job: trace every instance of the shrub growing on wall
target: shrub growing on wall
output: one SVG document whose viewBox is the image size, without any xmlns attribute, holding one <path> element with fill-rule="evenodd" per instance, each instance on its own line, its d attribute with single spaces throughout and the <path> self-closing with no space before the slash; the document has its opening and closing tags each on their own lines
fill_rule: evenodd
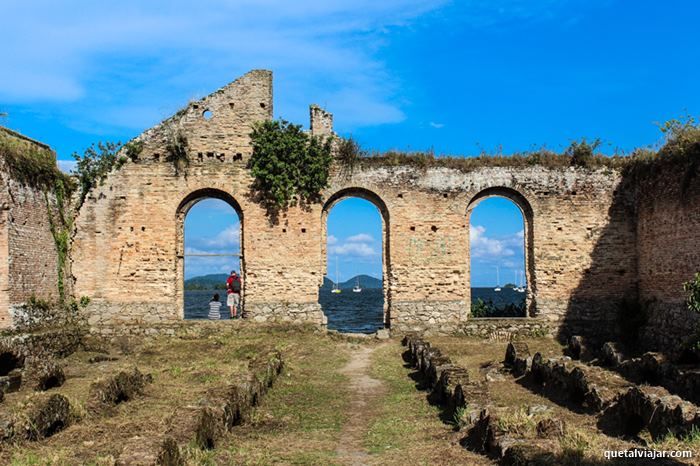
<svg viewBox="0 0 700 466">
<path fill-rule="evenodd" d="M 694 278 L 683 284 L 684 291 L 687 293 L 686 302 L 689 309 L 699 315 L 700 315 L 700 273 L 695 273 Z M 700 324 L 696 330 L 695 335 L 690 338 L 687 345 L 690 349 L 699 353 L 700 355 Z"/>
<path fill-rule="evenodd" d="M 595 156 L 595 151 L 601 144 L 600 139 L 596 139 L 590 143 L 587 142 L 584 137 L 580 142 L 574 140 L 565 151 L 565 155 L 570 156 L 570 162 L 572 166 L 588 167 L 592 162 Z"/>
<path fill-rule="evenodd" d="M 322 190 L 327 186 L 332 158 L 331 151 L 333 139 L 310 136 L 302 130 L 301 126 L 292 124 L 284 120 L 259 122 L 255 125 L 251 134 L 253 153 L 248 165 L 254 178 L 253 190 L 258 198 L 267 208 L 269 213 L 274 214 L 287 207 L 296 200 L 302 203 L 316 202 Z"/>
<path fill-rule="evenodd" d="M 78 162 L 74 171 L 80 186 L 80 197 L 78 203 L 78 208 L 82 205 L 89 191 L 103 181 L 109 173 L 115 166 L 119 166 L 125 162 L 126 158 L 119 158 L 118 153 L 121 147 L 119 142 L 100 142 L 93 144 L 86 150 L 82 156 L 76 153 L 73 154 L 73 158 Z"/>
<path fill-rule="evenodd" d="M 0 133 L 0 158 L 4 160 L 11 177 L 23 184 L 42 190 L 52 190 L 57 180 L 61 181 L 67 190 L 71 190 L 73 186 L 72 179 L 58 169 L 55 159 L 55 154 L 47 149 L 40 149 L 35 146 L 13 138 L 7 137 Z"/>
<path fill-rule="evenodd" d="M 188 141 L 185 135 L 178 129 L 170 128 L 167 129 L 166 160 L 172 163 L 177 177 L 180 173 L 188 168 L 190 163 L 188 149 Z"/>
</svg>

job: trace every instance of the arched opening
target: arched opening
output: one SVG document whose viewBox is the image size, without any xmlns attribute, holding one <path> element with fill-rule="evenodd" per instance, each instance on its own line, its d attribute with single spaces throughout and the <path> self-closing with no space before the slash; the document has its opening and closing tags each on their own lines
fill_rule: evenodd
<svg viewBox="0 0 700 466">
<path fill-rule="evenodd" d="M 241 316 L 243 312 L 245 273 L 242 240 L 243 219 L 241 210 L 234 198 L 227 193 L 217 190 L 207 189 L 192 193 L 181 204 L 178 210 L 179 239 L 177 288 L 180 305 L 180 317 L 186 319 L 231 319 L 231 305 L 237 318 Z M 227 289 L 227 280 L 234 271 L 241 282 L 241 290 L 232 297 Z M 216 294 L 221 305 L 210 306 L 210 302 L 214 300 Z"/>
<path fill-rule="evenodd" d="M 357 333 L 371 333 L 390 325 L 390 298 L 387 283 L 389 266 L 388 261 L 388 211 L 384 203 L 376 194 L 361 188 L 349 188 L 334 194 L 326 203 L 323 210 L 322 254 L 324 267 L 322 284 L 319 290 L 319 302 L 328 322 L 328 329 Z"/>
<path fill-rule="evenodd" d="M 469 204 L 467 215 L 470 228 L 469 243 L 469 277 L 470 317 L 526 317 L 532 314 L 534 310 L 535 287 L 532 248 L 532 211 L 529 204 L 521 194 L 511 189 L 498 187 L 485 190 L 476 195 Z"/>
</svg>

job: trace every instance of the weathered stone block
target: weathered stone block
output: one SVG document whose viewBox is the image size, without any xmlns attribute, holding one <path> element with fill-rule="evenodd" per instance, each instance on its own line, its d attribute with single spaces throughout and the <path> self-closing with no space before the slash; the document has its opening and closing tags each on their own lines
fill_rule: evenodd
<svg viewBox="0 0 700 466">
<path fill-rule="evenodd" d="M 687 434 L 694 428 L 700 428 L 700 409 L 695 405 L 669 393 L 661 387 L 635 386 L 618 397 L 615 404 L 606 412 L 606 416 L 619 425 L 626 434 L 635 435 L 644 428 L 648 429 L 654 439 L 662 438 L 670 433 L 680 437 Z"/>
<path fill-rule="evenodd" d="M 568 345 L 568 352 L 570 357 L 575 360 L 579 360 L 582 359 L 582 354 L 586 353 L 587 349 L 583 337 L 578 335 L 574 335 L 569 338 Z"/>
<path fill-rule="evenodd" d="M 618 367 L 626 359 L 624 353 L 622 345 L 620 343 L 612 342 L 606 342 L 602 348 L 602 356 L 601 361 L 605 364 L 612 367 Z"/>
<path fill-rule="evenodd" d="M 514 368 L 515 362 L 518 358 L 526 358 L 530 356 L 530 352 L 527 343 L 519 341 L 513 341 L 508 344 L 505 355 L 504 364 L 509 367 Z"/>
<path fill-rule="evenodd" d="M 172 437 L 177 444 L 185 444 L 192 443 L 201 449 L 214 449 L 223 432 L 224 424 L 224 419 L 222 410 L 209 406 L 201 406 L 197 407 L 189 406 L 178 408 L 173 414 L 168 424 L 167 436 Z"/>
<path fill-rule="evenodd" d="M 519 357 L 515 359 L 512 371 L 513 375 L 517 377 L 524 375 L 531 369 L 532 361 L 533 357 L 527 356 L 529 357 L 523 358 Z"/>
<path fill-rule="evenodd" d="M 15 392 L 19 390 L 21 386 L 22 382 L 22 369 L 14 369 L 4 376 L 0 376 L 0 390 L 7 393 L 11 392 Z"/>
<path fill-rule="evenodd" d="M 30 440 L 37 440 L 51 436 L 67 427 L 71 423 L 70 410 L 70 405 L 68 399 L 62 395 L 58 394 L 37 394 L 29 399 L 26 403 L 21 413 L 14 421 L 12 429 L 14 436 Z"/>
<path fill-rule="evenodd" d="M 93 383 L 90 389 L 90 400 L 89 405 L 91 409 L 99 411 L 116 405 L 122 402 L 128 401 L 139 395 L 143 394 L 146 385 L 152 382 L 152 376 L 149 374 L 143 374 L 135 367 L 132 373 L 121 371 L 117 374 L 104 380 Z"/>
<path fill-rule="evenodd" d="M 56 387 L 60 387 L 65 381 L 65 375 L 61 366 L 53 359 L 34 359 L 25 370 L 26 375 L 25 380 L 26 384 L 36 391 L 45 391 Z"/>
<path fill-rule="evenodd" d="M 551 449 L 546 449 L 530 442 L 523 442 L 521 441 L 507 449 L 499 463 L 501 466 L 541 466 L 558 464 L 558 459 Z"/>
<path fill-rule="evenodd" d="M 116 466 L 184 466 L 185 462 L 181 454 L 178 446 L 174 439 L 163 435 L 153 437 L 144 437 L 136 436 L 128 440 L 121 453 L 116 461 Z"/>
</svg>

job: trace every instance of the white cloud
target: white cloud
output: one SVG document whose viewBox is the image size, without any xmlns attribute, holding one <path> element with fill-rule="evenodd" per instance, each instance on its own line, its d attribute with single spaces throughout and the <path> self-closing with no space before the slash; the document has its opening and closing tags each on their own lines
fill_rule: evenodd
<svg viewBox="0 0 700 466">
<path fill-rule="evenodd" d="M 240 229 L 237 225 L 233 225 L 216 234 L 213 238 L 208 238 L 203 240 L 203 244 L 211 248 L 226 248 L 237 247 L 240 242 Z"/>
<path fill-rule="evenodd" d="M 13 39 L 0 42 L 0 53 L 3 57 L 3 71 L 0 75 L 0 98 L 6 102 L 72 102 L 62 110 L 72 127 L 88 128 L 96 124 L 102 127 L 144 129 L 175 110 L 173 97 L 183 104 L 188 98 L 209 93 L 251 68 L 267 68 L 276 71 L 277 103 L 288 118 L 305 117 L 309 102 L 329 103 L 329 109 L 335 113 L 338 126 L 347 128 L 403 121 L 405 117 L 400 105 L 399 83 L 376 53 L 390 29 L 408 26 L 424 15 L 448 4 L 450 0 L 339 0 L 335 1 L 303 0 L 292 2 L 281 0 L 205 0 L 195 3 L 182 0 L 126 0 L 119 2 L 90 2 L 83 0 L 26 0 L 3 3 L 3 17 L 13 19 L 3 23 L 3 35 Z"/>
<path fill-rule="evenodd" d="M 347 242 L 354 243 L 369 243 L 374 241 L 374 238 L 370 235 L 366 233 L 361 233 L 349 237 L 347 238 Z"/>
<path fill-rule="evenodd" d="M 238 257 L 204 256 L 185 256 L 185 273 L 187 278 L 209 274 L 218 273 L 227 273 L 233 270 L 239 270 L 240 266 L 240 262 Z M 210 254 L 215 253 L 226 254 L 231 252 L 224 250 L 213 250 L 190 247 L 185 247 L 185 254 Z"/>
<path fill-rule="evenodd" d="M 339 245 L 329 248 L 329 254 L 334 255 L 349 256 L 366 257 L 375 256 L 379 254 L 373 247 L 365 243 L 351 243 L 350 242 L 343 244 Z"/>
<path fill-rule="evenodd" d="M 429 124 L 432 128 L 439 129 L 443 128 L 445 126 L 443 123 L 439 123 L 433 122 L 431 121 Z"/>
<path fill-rule="evenodd" d="M 486 228 L 479 225 L 472 225 L 470 229 L 470 249 L 472 257 L 483 258 L 502 258 L 516 255 L 516 250 L 523 247 L 522 233 L 520 232 L 502 239 L 491 238 L 486 235 Z"/>
<path fill-rule="evenodd" d="M 366 233 L 361 233 L 347 237 L 342 241 L 331 234 L 328 239 L 328 251 L 329 255 L 335 255 L 352 257 L 357 258 L 366 258 L 379 255 L 379 251 L 375 249 L 373 236 Z"/>
</svg>

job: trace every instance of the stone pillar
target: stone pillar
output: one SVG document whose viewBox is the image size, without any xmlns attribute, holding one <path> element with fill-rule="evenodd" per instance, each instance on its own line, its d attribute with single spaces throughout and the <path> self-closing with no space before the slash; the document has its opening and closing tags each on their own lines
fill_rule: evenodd
<svg viewBox="0 0 700 466">
<path fill-rule="evenodd" d="M 333 134 L 333 115 L 315 104 L 310 105 L 310 129 L 312 136 L 328 136 Z"/>
</svg>

